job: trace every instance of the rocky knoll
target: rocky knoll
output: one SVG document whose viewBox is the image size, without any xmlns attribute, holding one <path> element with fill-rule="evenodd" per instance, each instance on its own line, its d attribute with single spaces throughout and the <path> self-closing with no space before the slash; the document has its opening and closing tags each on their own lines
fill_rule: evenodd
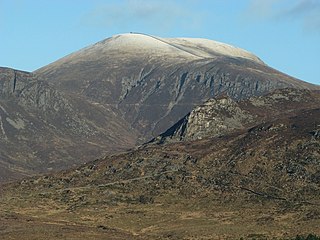
<svg viewBox="0 0 320 240">
<path fill-rule="evenodd" d="M 266 95 L 258 97 L 252 97 L 248 99 L 236 101 L 228 96 L 221 96 L 217 98 L 210 99 L 203 104 L 195 108 L 187 115 L 166 131 L 150 141 L 153 143 L 164 143 L 180 141 L 201 139 L 205 137 L 215 137 L 224 135 L 238 130 L 242 130 L 255 125 L 263 121 L 278 118 L 282 116 L 294 115 L 298 111 L 302 109 L 311 109 L 320 105 L 320 96 L 318 92 L 314 91 L 290 89 L 280 89 Z"/>
<path fill-rule="evenodd" d="M 126 128 L 127 124 L 119 118 L 113 110 L 98 106 L 80 98 L 64 94 L 46 82 L 29 73 L 6 68 L 0 68 L 0 181 L 8 180 L 35 173 L 66 168 L 74 164 L 83 162 L 94 157 L 99 157 L 111 150 L 124 149 L 133 145 L 135 141 L 132 130 Z"/>
<path fill-rule="evenodd" d="M 104 40 L 65 57 L 36 71 L 36 74 L 54 84 L 62 91 L 78 95 L 104 106 L 112 106 L 120 111 L 123 118 L 130 123 L 131 127 L 140 133 L 141 143 L 159 134 L 167 129 L 198 105 L 210 98 L 225 94 L 234 99 L 242 99 L 267 93 L 275 89 L 282 88 L 315 89 L 319 87 L 296 79 L 273 69 L 264 64 L 258 57 L 244 50 L 226 44 L 204 39 L 180 38 L 163 38 L 135 33 L 117 35 Z"/>
</svg>

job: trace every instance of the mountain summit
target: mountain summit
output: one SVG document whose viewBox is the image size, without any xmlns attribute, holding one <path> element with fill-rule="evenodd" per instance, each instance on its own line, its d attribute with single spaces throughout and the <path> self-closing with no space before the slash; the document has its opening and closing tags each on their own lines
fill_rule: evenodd
<svg viewBox="0 0 320 240">
<path fill-rule="evenodd" d="M 138 33 L 129 33 L 125 34 L 119 34 L 107 39 L 92 45 L 66 57 L 55 63 L 58 65 L 72 60 L 79 61 L 79 57 L 84 58 L 88 57 L 92 59 L 101 57 L 104 54 L 108 55 L 111 52 L 116 51 L 119 53 L 138 53 L 157 56 L 165 56 L 172 59 L 188 60 L 211 59 L 215 59 L 220 56 L 227 56 L 237 58 L 242 58 L 254 61 L 258 63 L 263 63 L 258 57 L 242 49 L 234 47 L 230 45 L 206 39 L 194 38 L 164 38 Z"/>
</svg>

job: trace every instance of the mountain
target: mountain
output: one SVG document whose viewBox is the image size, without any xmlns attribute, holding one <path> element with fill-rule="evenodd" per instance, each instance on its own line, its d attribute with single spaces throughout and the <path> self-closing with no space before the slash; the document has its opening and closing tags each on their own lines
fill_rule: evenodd
<svg viewBox="0 0 320 240">
<path fill-rule="evenodd" d="M 234 99 L 242 99 L 257 95 L 261 95 L 279 88 L 319 89 L 319 87 L 293 78 L 269 67 L 254 55 L 246 51 L 226 44 L 204 39 L 180 38 L 164 38 L 136 33 L 116 35 L 67 56 L 36 71 L 35 74 L 55 85 L 60 91 L 74 94 L 85 98 L 92 102 L 106 106 L 111 106 L 119 110 L 122 117 L 134 129 L 139 133 L 140 143 L 147 141 L 166 130 L 195 107 L 210 98 L 225 94 Z"/>
<path fill-rule="evenodd" d="M 0 145 L 0 182 L 31 175 L 36 173 L 63 169 L 98 158 L 104 155 L 132 148 L 153 138 L 165 131 L 194 108 L 212 97 L 227 96 L 233 101 L 266 94 L 275 89 L 289 88 L 298 89 L 319 89 L 319 87 L 290 77 L 267 66 L 256 56 L 244 50 L 226 44 L 204 39 L 178 38 L 163 38 L 141 34 L 133 33 L 118 35 L 111 37 L 67 56 L 32 73 L 28 73 L 0 67 Z"/>
<path fill-rule="evenodd" d="M 135 144 L 134 130 L 128 130 L 126 123 L 116 116 L 114 111 L 105 107 L 101 107 L 77 96 L 68 95 L 56 89 L 51 85 L 32 74 L 7 68 L 0 68 L 0 182 L 32 175 L 36 173 L 62 169 L 87 161 L 93 157 L 104 156 L 108 151 L 125 149 Z"/>
<path fill-rule="evenodd" d="M 16 239 L 22 236 L 15 229 L 19 228 L 25 239 L 32 239 L 50 234 L 50 239 L 77 238 L 84 236 L 88 239 L 122 239 L 126 238 L 139 239 L 241 239 L 264 239 L 268 238 L 289 239 L 297 235 L 319 234 L 320 213 L 320 93 L 316 91 L 284 89 L 275 91 L 265 96 L 253 97 L 249 99 L 235 101 L 225 96 L 209 100 L 204 104 L 195 108 L 185 119 L 187 123 L 181 139 L 174 139 L 175 135 L 163 144 L 150 143 L 125 153 L 115 154 L 86 164 L 77 168 L 58 173 L 35 177 L 2 186 L 0 193 L 0 234 L 4 237 Z M 231 114 L 252 116 L 248 118 L 242 118 L 234 125 Z M 226 125 L 227 133 L 222 133 L 218 123 L 217 130 L 210 124 L 218 122 Z M 200 135 L 188 134 L 201 125 Z M 190 121 L 191 115 L 195 121 Z"/>
</svg>

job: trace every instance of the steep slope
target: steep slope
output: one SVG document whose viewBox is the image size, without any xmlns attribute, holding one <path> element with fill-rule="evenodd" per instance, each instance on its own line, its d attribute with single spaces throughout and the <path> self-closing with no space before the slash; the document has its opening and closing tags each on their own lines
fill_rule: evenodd
<svg viewBox="0 0 320 240">
<path fill-rule="evenodd" d="M 124 149 L 132 146 L 135 141 L 134 131 L 127 128 L 127 123 L 116 116 L 116 112 L 112 108 L 100 107 L 78 97 L 70 96 L 59 91 L 52 86 L 29 73 L 6 68 L 0 68 L 0 182 L 39 172 L 62 169 L 99 157 L 111 150 Z"/>
<path fill-rule="evenodd" d="M 235 99 L 241 99 L 264 94 L 278 88 L 298 88 L 315 89 L 319 87 L 298 80 L 277 71 L 267 66 L 257 57 L 246 51 L 226 44 L 204 39 L 176 38 L 163 38 L 135 33 L 116 35 L 67 56 L 55 62 L 36 71 L 36 74 L 54 84 L 62 91 L 78 95 L 105 106 L 113 106 L 121 112 L 124 119 L 135 129 L 140 133 L 141 143 L 163 132 L 198 105 L 210 98 L 218 96 L 224 93 Z"/>
<path fill-rule="evenodd" d="M 203 104 L 195 108 L 188 114 L 169 129 L 149 142 L 160 144 L 164 143 L 180 141 L 201 139 L 207 137 L 214 137 L 224 135 L 238 130 L 242 130 L 255 125 L 263 121 L 278 118 L 285 115 L 291 115 L 302 109 L 311 109 L 320 105 L 320 96 L 318 92 L 314 91 L 290 89 L 278 89 L 266 95 L 258 97 L 252 97 L 248 99 L 236 101 L 227 96 L 221 96 L 217 98 L 210 99 Z"/>
<path fill-rule="evenodd" d="M 16 232 L 6 226 L 12 222 L 10 216 L 14 216 L 16 226 L 27 231 L 29 225 L 40 225 L 54 233 L 49 224 L 56 226 L 62 223 L 68 223 L 72 232 L 79 226 L 90 229 L 93 234 L 100 235 L 103 228 L 107 237 L 112 231 L 132 234 L 138 239 L 239 239 L 240 237 L 262 239 L 277 237 L 282 239 L 292 237 L 298 234 L 320 233 L 319 226 L 320 200 L 320 112 L 319 93 L 303 91 L 281 90 L 267 96 L 248 100 L 246 111 L 256 112 L 262 118 L 262 122 L 252 127 L 216 137 L 205 137 L 201 140 L 185 141 L 162 145 L 150 144 L 129 152 L 106 157 L 69 171 L 25 180 L 18 183 L 3 186 L 0 196 L 0 209 L 11 209 L 8 211 L 0 210 L 0 233 L 9 238 Z M 264 117 L 262 108 L 254 108 L 261 104 L 268 114 Z M 284 114 L 280 114 L 282 108 L 287 110 Z M 303 96 L 304 102 L 297 100 Z M 28 216 L 30 224 L 24 220 Z M 273 108 L 275 114 L 269 115 Z M 65 231 L 61 237 L 68 236 Z M 214 111 L 217 106 L 211 105 Z M 241 101 L 238 106 L 245 105 Z"/>
</svg>

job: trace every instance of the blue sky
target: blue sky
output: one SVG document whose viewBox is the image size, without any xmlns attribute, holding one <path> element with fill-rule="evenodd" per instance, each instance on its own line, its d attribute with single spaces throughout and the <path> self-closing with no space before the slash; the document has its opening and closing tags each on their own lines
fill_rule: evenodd
<svg viewBox="0 0 320 240">
<path fill-rule="evenodd" d="M 0 65 L 28 71 L 32 71 L 84 47 L 116 34 L 128 32 L 141 32 L 164 37 L 195 37 L 206 38 L 231 44 L 245 49 L 257 55 L 270 66 L 288 74 L 306 81 L 320 84 L 320 0 L 154 0 L 0 0 Z"/>
</svg>

